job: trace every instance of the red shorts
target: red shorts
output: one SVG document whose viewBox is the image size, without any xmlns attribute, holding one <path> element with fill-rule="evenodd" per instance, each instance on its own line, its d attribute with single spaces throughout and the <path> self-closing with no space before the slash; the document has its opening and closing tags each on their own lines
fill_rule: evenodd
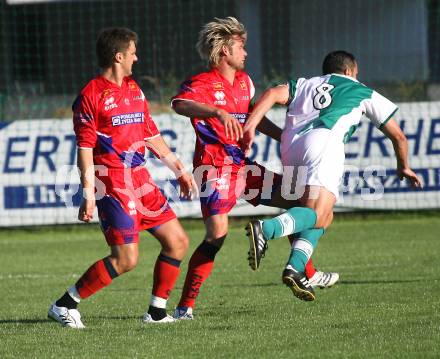
<svg viewBox="0 0 440 359">
<path fill-rule="evenodd" d="M 177 217 L 169 205 L 168 202 L 152 179 L 147 170 L 143 166 L 131 169 L 108 169 L 106 175 L 96 172 L 97 203 L 100 225 L 109 246 L 126 244 L 131 243 L 137 243 L 139 239 L 139 231 L 147 229 L 151 230 Z"/>
<path fill-rule="evenodd" d="M 194 176 L 196 181 L 199 185 L 200 193 L 200 199 L 202 215 L 204 219 L 216 214 L 229 213 L 235 205 L 238 198 L 244 199 L 254 206 L 261 204 L 267 204 L 270 200 L 274 191 L 281 185 L 282 176 L 267 169 L 263 166 L 255 162 L 247 161 L 244 166 L 228 165 L 220 167 L 216 167 L 211 165 L 200 166 L 194 170 Z"/>
</svg>

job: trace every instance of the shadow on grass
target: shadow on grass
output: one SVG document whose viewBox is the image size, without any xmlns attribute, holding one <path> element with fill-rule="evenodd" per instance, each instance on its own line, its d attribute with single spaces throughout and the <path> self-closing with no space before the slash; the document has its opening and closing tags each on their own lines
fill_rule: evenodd
<svg viewBox="0 0 440 359">
<path fill-rule="evenodd" d="M 392 280 L 357 280 L 349 281 L 343 280 L 338 282 L 336 285 L 359 285 L 378 284 L 393 284 L 406 283 L 410 283 L 421 282 L 421 279 L 400 280 L 396 280 L 390 279 Z M 435 281 L 439 279 L 431 279 Z M 422 280 L 426 281 L 426 278 Z"/>
<path fill-rule="evenodd" d="M 23 319 L 17 318 L 19 319 L 6 319 L 0 320 L 0 325 L 5 324 L 29 324 L 50 323 L 56 323 L 55 321 L 48 318 L 42 319 Z M 141 320 L 142 316 L 141 315 L 137 316 L 114 316 L 94 315 L 89 315 L 91 316 L 87 316 L 90 321 L 91 318 L 95 319 L 106 320 Z"/>
<path fill-rule="evenodd" d="M 95 319 L 112 320 L 142 320 L 142 315 L 123 316 L 113 316 L 95 315 L 89 315 L 86 317 L 90 320 L 91 318 Z"/>
<path fill-rule="evenodd" d="M 221 287 L 226 287 L 224 288 L 231 287 L 271 287 L 278 286 L 283 283 L 281 281 L 280 279 L 280 282 L 262 283 L 244 284 L 222 284 Z"/>
<path fill-rule="evenodd" d="M 413 283 L 420 282 L 422 279 L 411 279 L 405 280 L 391 279 L 389 280 L 351 280 L 353 281 L 347 280 L 341 280 L 336 283 L 335 286 L 344 285 L 358 285 L 379 284 L 390 284 L 409 283 Z M 249 288 L 256 287 L 273 287 L 283 285 L 281 281 L 279 282 L 261 283 L 243 284 L 237 285 L 227 284 L 223 284 L 222 287 L 251 287 Z M 440 279 L 432 278 L 431 281 L 440 281 Z"/>
<path fill-rule="evenodd" d="M 53 321 L 47 318 L 48 319 L 12 319 L 0 320 L 0 324 L 29 324 L 48 323 L 53 323 Z"/>
</svg>

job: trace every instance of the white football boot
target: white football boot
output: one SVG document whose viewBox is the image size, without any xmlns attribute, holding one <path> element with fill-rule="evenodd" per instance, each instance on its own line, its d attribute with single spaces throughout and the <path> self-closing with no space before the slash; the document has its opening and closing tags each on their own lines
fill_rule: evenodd
<svg viewBox="0 0 440 359">
<path fill-rule="evenodd" d="M 176 320 L 192 320 L 194 319 L 192 307 L 176 307 L 174 311 L 173 316 Z"/>
<path fill-rule="evenodd" d="M 154 320 L 151 315 L 148 312 L 144 314 L 143 319 L 142 318 L 143 323 L 171 323 L 176 321 L 172 316 L 168 315 L 163 318 L 159 320 Z"/>
<path fill-rule="evenodd" d="M 333 286 L 339 279 L 339 274 L 334 272 L 328 272 L 316 271 L 316 273 L 308 280 L 309 284 L 313 287 L 318 287 L 322 289 L 325 288 L 329 288 Z"/>
<path fill-rule="evenodd" d="M 65 307 L 58 307 L 54 302 L 50 307 L 48 311 L 48 318 L 49 318 L 58 322 L 63 326 L 72 328 L 77 329 L 84 329 L 85 327 L 81 320 L 81 315 L 77 309 L 69 309 Z"/>
</svg>

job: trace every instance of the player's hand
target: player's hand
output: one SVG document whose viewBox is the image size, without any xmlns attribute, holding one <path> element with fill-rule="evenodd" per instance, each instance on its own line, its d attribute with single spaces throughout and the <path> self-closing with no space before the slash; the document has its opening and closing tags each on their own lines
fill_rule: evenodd
<svg viewBox="0 0 440 359">
<path fill-rule="evenodd" d="M 400 180 L 407 179 L 410 183 L 412 187 L 416 187 L 421 188 L 422 186 L 420 178 L 409 168 L 405 168 L 403 169 L 398 169 L 397 172 L 398 175 Z"/>
<path fill-rule="evenodd" d="M 197 197 L 198 195 L 198 190 L 194 179 L 193 176 L 186 172 L 177 178 L 180 188 L 180 197 L 182 198 L 191 200 L 193 197 Z"/>
<path fill-rule="evenodd" d="M 255 130 L 250 128 L 245 130 L 243 134 L 243 137 L 241 141 L 241 147 L 244 152 L 246 157 L 248 157 L 251 151 L 253 142 L 254 142 L 255 136 Z"/>
<path fill-rule="evenodd" d="M 93 214 L 96 203 L 95 199 L 86 199 L 84 198 L 80 206 L 78 214 L 78 219 L 81 221 L 88 223 L 92 218 L 93 220 Z"/>
<path fill-rule="evenodd" d="M 226 111 L 221 109 L 218 116 L 219 120 L 223 123 L 225 130 L 225 132 L 227 139 L 234 139 L 238 142 L 243 136 L 243 132 L 242 127 L 236 118 L 234 117 Z"/>
</svg>

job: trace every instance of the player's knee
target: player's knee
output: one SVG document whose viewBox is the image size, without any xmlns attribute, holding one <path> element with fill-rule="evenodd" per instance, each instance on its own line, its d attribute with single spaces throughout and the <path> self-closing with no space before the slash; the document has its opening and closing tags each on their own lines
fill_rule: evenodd
<svg viewBox="0 0 440 359">
<path fill-rule="evenodd" d="M 213 228 L 206 232 L 205 241 L 219 248 L 222 246 L 226 237 L 228 232 L 228 228 L 227 225 L 220 225 Z"/>
<path fill-rule="evenodd" d="M 227 233 L 221 236 L 215 237 L 206 237 L 205 241 L 214 246 L 218 248 L 220 248 L 222 247 L 226 237 L 227 237 Z"/>
<path fill-rule="evenodd" d="M 118 272 L 120 274 L 128 272 L 135 268 L 138 262 L 138 260 L 137 256 L 126 256 L 128 257 L 119 258 L 117 262 Z"/>
<path fill-rule="evenodd" d="M 333 211 L 319 209 L 314 210 L 316 211 L 317 219 L 315 227 L 318 228 L 325 228 L 329 227 L 332 222 L 333 218 Z"/>
<path fill-rule="evenodd" d="M 327 223 L 325 227 L 323 228 L 326 228 L 330 226 L 332 224 L 334 216 L 333 212 L 332 210 L 329 214 L 327 221 Z"/>
<path fill-rule="evenodd" d="M 181 232 L 175 233 L 166 240 L 161 242 L 162 248 L 162 253 L 173 258 L 180 260 L 184 257 L 189 247 L 189 239 L 186 233 L 182 230 Z"/>
<path fill-rule="evenodd" d="M 184 232 L 182 232 L 178 237 L 176 243 L 177 241 L 176 246 L 178 247 L 179 251 L 186 253 L 189 247 L 189 239 L 186 233 Z"/>
</svg>

